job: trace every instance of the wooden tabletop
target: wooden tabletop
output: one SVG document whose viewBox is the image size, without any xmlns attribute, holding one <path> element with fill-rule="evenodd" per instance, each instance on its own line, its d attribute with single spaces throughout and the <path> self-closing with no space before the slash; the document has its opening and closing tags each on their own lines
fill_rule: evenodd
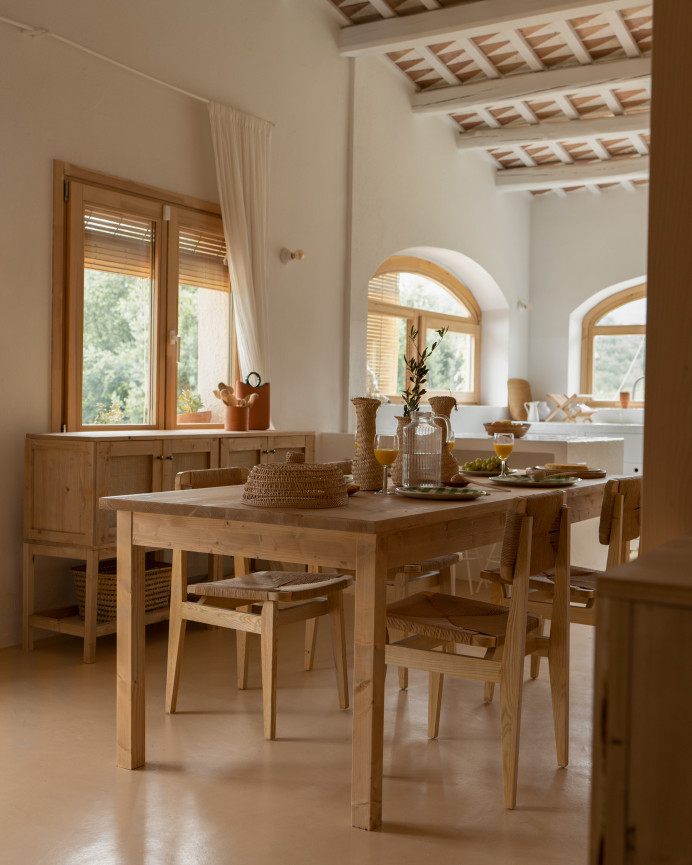
<svg viewBox="0 0 692 865">
<path fill-rule="evenodd" d="M 351 496 L 345 506 L 320 509 L 282 508 L 258 508 L 242 503 L 243 486 L 224 487 L 107 497 L 100 499 L 100 506 L 105 509 L 130 511 L 139 513 L 162 514 L 313 528 L 342 530 L 378 534 L 435 524 L 457 519 L 506 512 L 512 500 L 518 497 L 535 495 L 546 490 L 521 487 L 502 488 L 483 482 L 477 486 L 487 491 L 488 495 L 476 499 L 446 501 L 413 499 L 397 495 L 383 496 L 361 491 Z M 564 489 L 575 520 L 579 519 L 580 505 L 591 509 L 594 500 L 600 501 L 605 479 L 586 480 Z"/>
</svg>

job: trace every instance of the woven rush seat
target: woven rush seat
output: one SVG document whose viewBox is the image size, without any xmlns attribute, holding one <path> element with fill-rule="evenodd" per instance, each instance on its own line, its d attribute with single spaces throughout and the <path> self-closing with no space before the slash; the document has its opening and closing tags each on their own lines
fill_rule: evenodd
<svg viewBox="0 0 692 865">
<path fill-rule="evenodd" d="M 509 613 L 509 608 L 477 600 L 422 591 L 387 606 L 387 626 L 399 630 L 449 642 L 486 647 L 501 644 L 506 633 Z M 526 621 L 526 634 L 530 633 L 540 625 L 540 617 L 529 614 Z"/>
<path fill-rule="evenodd" d="M 426 559 L 420 562 L 407 564 L 391 569 L 388 574 L 387 584 L 393 589 L 393 600 L 398 601 L 417 591 L 439 588 L 441 592 L 455 595 L 455 577 L 453 569 L 459 559 L 459 554 L 453 553 Z M 408 688 L 408 670 L 404 667 L 398 667 L 399 688 L 404 689 Z"/>
<path fill-rule="evenodd" d="M 221 597 L 257 601 L 292 601 L 316 597 L 346 588 L 353 581 L 350 576 L 316 573 L 273 571 L 259 571 L 243 576 L 210 582 L 193 584 L 188 587 L 188 593 L 208 597 Z"/>
<path fill-rule="evenodd" d="M 584 568 L 577 566 L 571 566 L 570 573 L 570 601 L 578 603 L 586 603 L 595 596 L 596 588 L 596 578 L 603 572 L 592 569 Z M 552 590 L 555 582 L 555 569 L 547 569 L 530 577 L 529 586 L 530 591 L 539 591 Z M 499 567 L 491 569 L 485 569 L 481 572 L 480 577 L 494 583 L 503 583 Z"/>
</svg>

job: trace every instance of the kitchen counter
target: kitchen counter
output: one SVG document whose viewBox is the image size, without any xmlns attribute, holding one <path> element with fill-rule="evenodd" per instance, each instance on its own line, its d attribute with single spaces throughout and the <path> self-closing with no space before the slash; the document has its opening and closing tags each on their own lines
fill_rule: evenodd
<svg viewBox="0 0 692 865">
<path fill-rule="evenodd" d="M 586 462 L 590 467 L 604 469 L 610 474 L 622 474 L 624 470 L 624 438 L 618 437 L 575 435 L 535 434 L 529 432 L 523 437 L 515 440 L 513 453 L 508 460 L 508 465 L 513 468 L 523 469 L 529 466 L 541 465 L 547 462 L 565 463 Z M 457 436 L 454 451 L 454 457 L 460 465 L 477 457 L 494 455 L 493 442 L 492 438 L 485 434 L 463 433 Z"/>
</svg>

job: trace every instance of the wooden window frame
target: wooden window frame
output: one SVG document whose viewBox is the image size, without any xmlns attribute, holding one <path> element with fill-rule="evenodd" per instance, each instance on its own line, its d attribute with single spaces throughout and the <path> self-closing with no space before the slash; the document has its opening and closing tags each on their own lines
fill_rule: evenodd
<svg viewBox="0 0 692 865">
<path fill-rule="evenodd" d="M 646 325 L 612 325 L 606 326 L 594 324 L 613 310 L 635 300 L 646 298 L 648 286 L 644 283 L 628 288 L 610 296 L 596 305 L 585 315 L 582 325 L 581 368 L 581 392 L 589 394 L 593 392 L 593 383 L 594 337 L 601 335 L 635 335 L 646 334 Z M 594 407 L 619 407 L 620 403 L 616 400 L 609 401 L 592 399 L 589 404 Z M 635 408 L 643 408 L 645 404 L 644 400 L 630 401 L 629 406 Z"/>
<path fill-rule="evenodd" d="M 469 405 L 480 404 L 481 314 L 481 310 L 474 296 L 464 284 L 441 266 L 425 260 L 410 256 L 391 256 L 377 269 L 372 279 L 386 273 L 413 273 L 418 274 L 436 283 L 456 297 L 470 313 L 469 317 L 461 317 L 375 300 L 368 299 L 368 314 L 390 315 L 407 319 L 407 333 L 414 326 L 419 332 L 417 349 L 423 350 L 426 330 L 431 327 L 435 329 L 448 326 L 451 331 L 470 334 L 474 338 L 473 367 L 472 372 L 473 390 L 468 392 L 452 392 L 458 403 Z M 429 389 L 424 399 L 425 404 L 430 396 L 451 394 L 446 390 L 435 390 Z M 386 394 L 393 404 L 403 404 L 403 397 L 399 394 Z"/>
<path fill-rule="evenodd" d="M 221 214 L 218 204 L 116 177 L 56 160 L 53 164 L 52 342 L 51 347 L 51 431 L 109 430 L 220 429 L 222 424 L 177 424 L 177 386 L 170 371 L 171 355 L 177 349 L 165 338 L 170 330 L 176 329 L 178 252 L 176 243 L 168 243 L 170 224 L 209 228 L 212 222 L 217 227 Z M 154 423 L 146 425 L 86 425 L 82 423 L 81 408 L 83 285 L 83 224 L 76 225 L 79 207 L 69 207 L 68 197 L 80 194 L 83 186 L 89 187 L 89 194 L 112 205 L 113 196 L 123 195 L 123 210 L 127 209 L 124 203 L 137 199 L 137 209 L 155 224 L 159 253 L 156 260 L 155 339 L 152 349 L 154 368 Z M 231 378 L 236 380 L 239 370 L 234 320 L 232 334 Z M 164 218 L 164 207 L 170 210 L 170 219 Z"/>
</svg>

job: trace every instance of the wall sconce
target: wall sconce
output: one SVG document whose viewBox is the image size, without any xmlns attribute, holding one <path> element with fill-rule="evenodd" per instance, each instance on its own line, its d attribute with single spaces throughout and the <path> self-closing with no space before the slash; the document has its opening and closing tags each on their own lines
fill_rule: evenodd
<svg viewBox="0 0 692 865">
<path fill-rule="evenodd" d="M 305 256 L 304 251 L 300 249 L 292 251 L 286 248 L 282 248 L 280 252 L 280 257 L 281 261 L 285 264 L 290 262 L 294 260 L 298 261 L 302 261 Z"/>
<path fill-rule="evenodd" d="M 516 305 L 519 312 L 523 312 L 529 310 L 534 308 L 531 304 L 527 304 L 520 300 L 518 300 Z"/>
</svg>

